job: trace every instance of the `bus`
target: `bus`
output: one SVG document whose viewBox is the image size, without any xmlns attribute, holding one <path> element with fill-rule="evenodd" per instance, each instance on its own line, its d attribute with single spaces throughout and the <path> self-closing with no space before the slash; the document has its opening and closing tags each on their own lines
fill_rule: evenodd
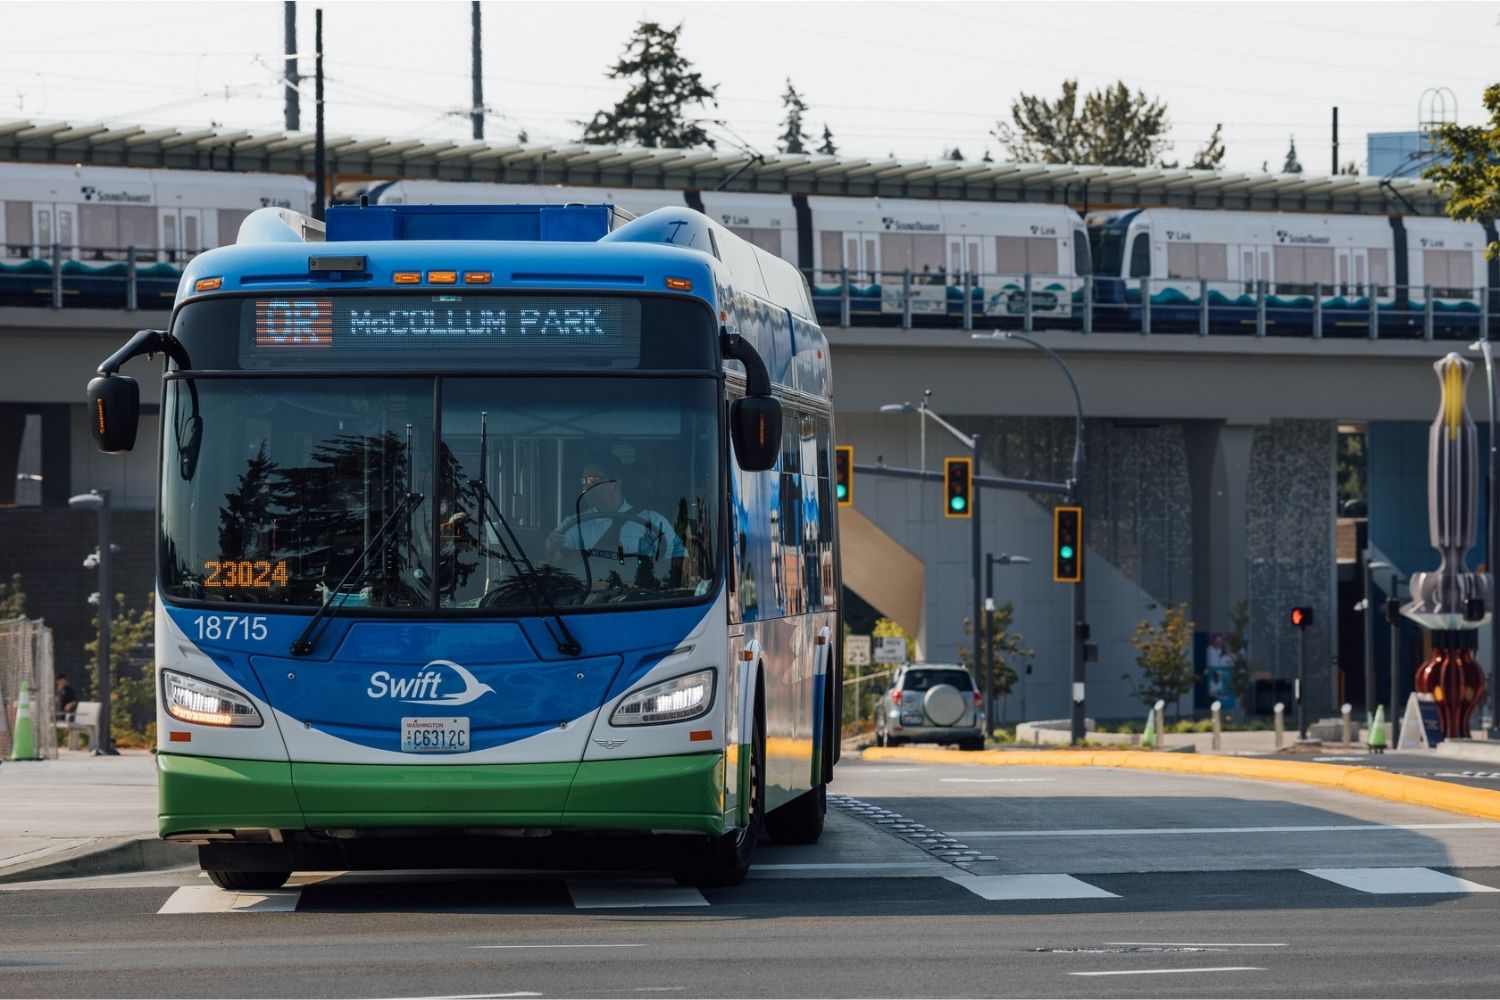
<svg viewBox="0 0 1500 1000">
<path fill-rule="evenodd" d="M 540 867 L 668 871 L 682 885 L 735 885 L 744 878 L 759 839 L 810 844 L 820 837 L 839 746 L 841 639 L 829 351 L 799 272 L 687 207 L 632 217 L 610 205 L 368 206 L 331 208 L 326 225 L 284 208 L 264 208 L 245 220 L 235 245 L 205 252 L 187 265 L 167 330 L 141 330 L 103 364 L 88 389 L 92 432 L 105 453 L 134 446 L 140 387 L 120 368 L 138 355 L 164 355 L 155 648 L 160 835 L 197 846 L 201 866 L 222 889 L 274 889 L 299 870 Z"/>
</svg>

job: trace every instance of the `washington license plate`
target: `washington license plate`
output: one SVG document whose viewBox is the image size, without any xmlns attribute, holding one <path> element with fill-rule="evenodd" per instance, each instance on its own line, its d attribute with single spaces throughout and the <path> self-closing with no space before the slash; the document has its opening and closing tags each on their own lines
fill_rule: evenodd
<svg viewBox="0 0 1500 1000">
<path fill-rule="evenodd" d="M 401 751 L 413 753 L 451 753 L 466 752 L 470 750 L 470 720 L 465 718 L 404 717 L 401 721 Z"/>
</svg>

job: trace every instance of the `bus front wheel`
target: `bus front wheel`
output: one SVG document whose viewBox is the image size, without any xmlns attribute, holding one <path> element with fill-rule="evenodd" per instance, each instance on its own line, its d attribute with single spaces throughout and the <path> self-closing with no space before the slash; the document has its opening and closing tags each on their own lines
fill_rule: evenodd
<svg viewBox="0 0 1500 1000">
<path fill-rule="evenodd" d="M 700 865 L 673 870 L 672 876 L 679 885 L 695 887 L 729 887 L 739 885 L 745 878 L 764 824 L 764 743 L 763 724 L 757 711 L 754 723 L 750 748 L 748 792 L 749 802 L 747 826 L 715 839 L 709 846 L 708 855 Z"/>
<path fill-rule="evenodd" d="M 289 878 L 292 872 L 231 871 L 208 869 L 207 874 L 210 880 L 220 888 L 228 890 L 268 890 L 281 888 Z"/>
</svg>

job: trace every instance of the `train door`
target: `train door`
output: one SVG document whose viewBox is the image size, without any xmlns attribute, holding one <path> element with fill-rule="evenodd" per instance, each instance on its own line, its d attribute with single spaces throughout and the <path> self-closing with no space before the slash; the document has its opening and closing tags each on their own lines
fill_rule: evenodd
<svg viewBox="0 0 1500 1000">
<path fill-rule="evenodd" d="M 1355 248 L 1350 251 L 1350 256 L 1352 276 L 1352 288 L 1351 293 L 1356 296 L 1363 296 L 1366 291 L 1367 276 L 1368 272 L 1367 263 L 1367 250 L 1363 248 Z"/>
<path fill-rule="evenodd" d="M 1245 294 L 1253 296 L 1256 290 L 1257 273 L 1256 268 L 1256 253 L 1251 249 L 1242 250 L 1241 270 L 1241 278 Z"/>
<path fill-rule="evenodd" d="M 850 233 L 845 235 L 845 267 L 849 270 L 851 282 L 869 284 L 880 284 L 879 243 L 875 234 Z"/>
<path fill-rule="evenodd" d="M 1263 249 L 1258 252 L 1259 264 L 1257 279 L 1267 283 L 1268 294 L 1274 291 L 1274 275 L 1272 271 L 1270 250 Z"/>
<path fill-rule="evenodd" d="M 160 212 L 160 243 L 163 253 L 163 259 L 172 263 L 181 263 L 190 259 L 204 248 L 204 228 L 203 209 L 191 209 L 162 208 Z"/>
<path fill-rule="evenodd" d="M 974 236 L 948 236 L 947 267 L 950 283 L 961 283 L 963 274 L 978 275 L 980 271 L 980 237 Z"/>
<path fill-rule="evenodd" d="M 45 258 L 50 257 L 52 244 L 56 238 L 54 228 L 55 206 L 50 203 L 33 203 L 32 209 L 33 217 L 33 233 L 34 249 L 25 255 Z"/>
</svg>

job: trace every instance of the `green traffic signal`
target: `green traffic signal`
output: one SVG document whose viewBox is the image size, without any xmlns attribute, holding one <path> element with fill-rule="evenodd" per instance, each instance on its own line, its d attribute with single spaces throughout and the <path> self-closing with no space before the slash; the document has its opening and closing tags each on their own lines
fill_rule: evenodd
<svg viewBox="0 0 1500 1000">
<path fill-rule="evenodd" d="M 846 498 L 848 493 L 848 487 L 841 483 L 837 485 L 836 491 L 838 500 L 842 500 Z"/>
<path fill-rule="evenodd" d="M 966 505 L 966 501 L 964 497 L 960 496 L 955 496 L 950 499 L 950 508 L 955 511 L 961 511 L 965 509 Z"/>
<path fill-rule="evenodd" d="M 1072 559 L 1074 555 L 1074 550 L 1072 546 L 1068 545 L 1064 545 L 1060 548 L 1059 553 L 1060 557 L 1064 559 Z"/>
</svg>

